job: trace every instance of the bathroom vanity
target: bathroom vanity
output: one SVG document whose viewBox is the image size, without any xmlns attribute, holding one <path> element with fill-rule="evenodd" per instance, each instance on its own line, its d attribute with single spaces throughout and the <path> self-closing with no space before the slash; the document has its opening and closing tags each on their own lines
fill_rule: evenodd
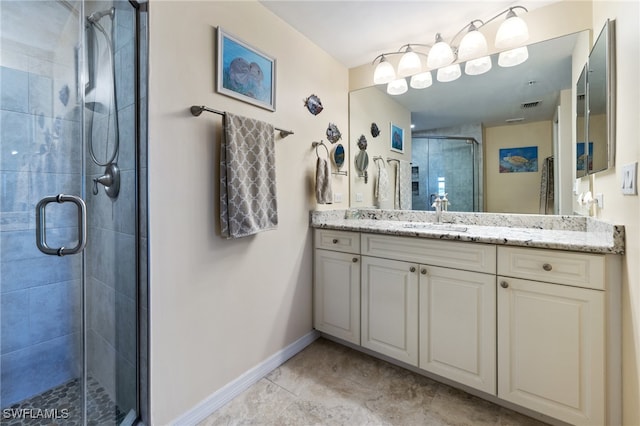
<svg viewBox="0 0 640 426">
<path fill-rule="evenodd" d="M 568 423 L 585 425 L 620 424 L 621 379 L 620 374 L 621 329 L 620 320 L 620 268 L 624 245 L 624 229 L 588 218 L 569 216 L 554 216 L 446 213 L 442 216 L 447 223 L 433 223 L 433 213 L 371 210 L 313 213 L 311 222 L 314 229 L 314 326 L 319 331 L 413 367 L 428 375 L 444 378 L 480 395 L 508 402 Z"/>
</svg>

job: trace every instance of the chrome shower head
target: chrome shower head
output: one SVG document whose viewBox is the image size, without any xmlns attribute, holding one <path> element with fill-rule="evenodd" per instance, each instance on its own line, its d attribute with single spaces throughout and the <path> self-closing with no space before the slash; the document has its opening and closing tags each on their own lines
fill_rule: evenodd
<svg viewBox="0 0 640 426">
<path fill-rule="evenodd" d="M 97 11 L 91 14 L 87 17 L 87 20 L 91 23 L 96 23 L 103 17 L 108 15 L 113 20 L 115 16 L 115 7 L 110 7 L 112 8 L 102 11 Z"/>
</svg>

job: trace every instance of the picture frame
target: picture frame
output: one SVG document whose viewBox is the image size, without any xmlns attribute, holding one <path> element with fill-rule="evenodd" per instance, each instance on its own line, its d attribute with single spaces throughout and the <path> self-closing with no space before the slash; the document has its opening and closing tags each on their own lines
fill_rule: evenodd
<svg viewBox="0 0 640 426">
<path fill-rule="evenodd" d="M 217 92 L 271 111 L 276 111 L 276 59 L 227 32 L 222 27 L 217 27 L 217 37 L 216 84 Z"/>
<path fill-rule="evenodd" d="M 390 122 L 390 147 L 391 151 L 399 152 L 400 153 L 404 153 L 404 130 L 400 127 Z"/>
<path fill-rule="evenodd" d="M 533 172 L 538 172 L 538 146 L 530 146 L 526 147 L 499 148 L 499 156 L 498 160 L 499 164 L 499 173 L 510 173 Z"/>
</svg>

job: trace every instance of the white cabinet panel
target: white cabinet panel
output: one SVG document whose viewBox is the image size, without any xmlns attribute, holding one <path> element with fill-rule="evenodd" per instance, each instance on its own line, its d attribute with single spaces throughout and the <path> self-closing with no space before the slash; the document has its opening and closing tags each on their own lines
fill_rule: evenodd
<svg viewBox="0 0 640 426">
<path fill-rule="evenodd" d="M 495 395 L 496 391 L 496 328 L 495 275 L 433 267 L 421 266 L 420 285 L 419 289 L 420 295 L 420 360 L 419 367 L 423 369 Z"/>
<path fill-rule="evenodd" d="M 417 366 L 418 362 L 418 280 L 417 265 L 405 262 L 362 256 L 362 346 L 410 364 Z"/>
<path fill-rule="evenodd" d="M 499 277 L 498 298 L 498 396 L 504 399 L 570 423 L 584 425 L 604 425 L 605 418 L 604 293 L 596 290 L 577 288 L 511 278 Z"/>
<path fill-rule="evenodd" d="M 316 249 L 315 253 L 314 272 L 314 325 L 316 329 L 356 344 L 360 344 L 360 255 Z"/>
</svg>

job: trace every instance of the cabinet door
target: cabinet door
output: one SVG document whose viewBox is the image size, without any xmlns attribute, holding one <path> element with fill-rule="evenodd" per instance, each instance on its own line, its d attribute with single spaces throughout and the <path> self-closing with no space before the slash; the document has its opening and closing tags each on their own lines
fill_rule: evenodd
<svg viewBox="0 0 640 426">
<path fill-rule="evenodd" d="M 498 397 L 572 424 L 589 425 L 605 425 L 605 402 L 604 379 L 605 371 L 604 348 L 604 293 L 600 291 L 510 278 L 498 277 Z"/>
<path fill-rule="evenodd" d="M 362 256 L 362 346 L 404 362 L 417 366 L 418 360 L 418 278 L 417 265 L 412 263 Z"/>
<path fill-rule="evenodd" d="M 464 271 L 438 267 L 421 266 L 419 287 L 420 297 L 420 336 L 420 368 L 492 394 L 496 394 L 496 310 L 495 291 L 496 279 L 495 275 Z"/>
<path fill-rule="evenodd" d="M 318 330 L 356 344 L 360 344 L 360 256 L 358 255 L 317 249 L 315 252 L 314 273 L 314 326 Z"/>
</svg>

